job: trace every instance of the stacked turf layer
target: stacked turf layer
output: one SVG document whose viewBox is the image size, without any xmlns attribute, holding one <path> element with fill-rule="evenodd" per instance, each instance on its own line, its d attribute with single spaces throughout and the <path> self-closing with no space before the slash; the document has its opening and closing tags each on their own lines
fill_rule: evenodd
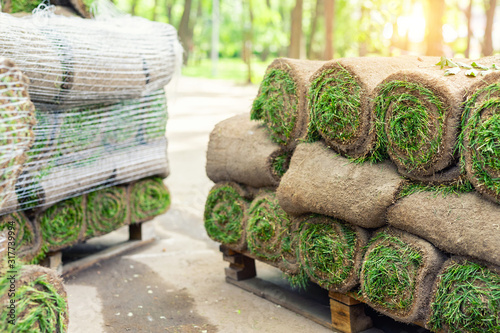
<svg viewBox="0 0 500 333">
<path fill-rule="evenodd" d="M 325 62 L 279 58 L 269 65 L 260 87 L 259 92 L 253 103 L 251 115 L 251 119 L 256 120 L 261 120 L 266 126 L 272 140 L 277 143 L 284 146 L 291 147 L 296 145 L 298 139 L 305 138 L 309 121 L 309 115 L 307 111 L 307 92 L 309 88 L 309 80 L 311 75 Z"/>
<path fill-rule="evenodd" d="M 162 89 L 139 99 L 127 100 L 111 105 L 97 105 L 61 111 L 52 111 L 36 110 L 37 123 L 34 127 L 35 142 L 27 153 L 28 157 L 23 167 L 23 172 L 16 182 L 16 191 L 17 200 L 24 209 L 46 206 L 69 197 L 93 190 L 97 187 L 101 187 L 128 182 L 154 175 L 168 176 L 168 164 L 166 154 L 167 143 L 164 136 L 167 116 L 165 93 Z"/>
<path fill-rule="evenodd" d="M 315 213 L 335 217 L 355 225 L 366 228 L 374 228 L 382 226 L 386 223 L 385 218 L 386 210 L 394 201 L 403 181 L 396 171 L 393 165 L 387 162 L 376 164 L 360 164 L 350 163 L 347 159 L 336 154 L 320 142 L 299 144 L 292 157 L 289 169 L 282 179 L 277 191 L 280 204 L 287 213 L 294 215 L 299 215 L 309 213 Z"/>
<path fill-rule="evenodd" d="M 369 66 L 405 62 L 400 60 L 352 59 L 333 62 L 302 83 L 303 87 L 312 82 L 308 97 L 296 89 L 296 80 L 285 70 L 279 71 L 272 67 L 297 68 L 297 62 L 276 61 L 269 69 L 254 104 L 251 117 L 263 119 L 271 138 L 282 147 L 293 146 L 290 165 L 278 183 L 276 194 L 262 192 L 256 196 L 254 187 L 222 184 L 215 186 L 207 201 L 205 227 L 213 239 L 265 262 L 276 265 L 289 274 L 293 283 L 302 285 L 309 279 L 331 291 L 346 292 L 360 286 L 360 296 L 373 308 L 399 321 L 425 323 L 432 330 L 450 332 L 498 332 L 500 295 L 497 290 L 500 240 L 498 195 L 499 159 L 497 117 L 500 73 L 493 70 L 485 71 L 480 78 L 467 77 L 464 70 L 451 79 L 430 58 L 400 65 L 408 69 L 396 71 L 388 78 Z M 260 130 L 240 116 L 219 124 L 212 134 L 207 155 L 207 173 L 213 180 L 241 182 L 251 186 L 259 186 L 269 179 L 269 163 L 260 162 L 260 168 L 252 167 L 252 156 L 259 156 L 260 161 L 266 161 L 271 152 L 252 144 Z M 291 135 L 300 113 L 284 112 L 289 122 L 275 108 L 285 105 L 287 110 L 297 110 L 304 97 L 309 98 L 309 106 L 317 109 L 308 115 L 309 140 L 321 140 L 313 143 L 286 140 L 305 137 Z M 448 257 L 455 255 L 467 256 L 468 260 L 453 258 L 444 264 Z M 490 58 L 480 61 L 488 66 L 499 59 Z M 463 158 L 463 170 L 457 164 L 459 153 Z M 333 150 L 349 157 L 359 157 L 354 160 L 337 155 Z M 333 138 L 321 137 L 322 132 L 333 134 Z M 334 107 L 335 101 L 342 99 L 343 106 Z M 392 161 L 378 161 L 388 155 Z M 338 138 L 344 146 L 334 146 Z M 325 126 L 317 129 L 321 119 Z M 361 163 L 368 160 L 379 164 Z"/>
<path fill-rule="evenodd" d="M 24 233 L 31 230 L 24 225 L 32 226 L 34 237 L 38 240 L 38 247 L 27 243 L 23 246 L 30 248 L 29 257 L 22 255 L 20 251 L 19 258 L 26 262 L 36 262 L 48 252 L 57 251 L 90 238 L 108 233 L 125 225 L 148 221 L 166 212 L 170 205 L 170 194 L 161 177 L 151 177 L 127 184 L 108 187 L 58 202 L 47 209 L 39 212 L 29 219 L 24 215 L 18 215 L 23 217 L 22 223 L 17 229 L 24 227 Z M 15 215 L 8 215 L 1 221 L 0 228 L 9 226 L 8 221 L 12 221 Z"/>
<path fill-rule="evenodd" d="M 417 69 L 434 63 L 438 60 L 431 58 L 403 57 L 387 58 L 371 58 L 348 58 L 330 61 L 326 63 L 312 76 L 308 95 L 309 131 L 309 140 L 317 140 L 321 138 L 328 146 L 340 154 L 356 158 L 363 157 L 370 157 L 376 159 L 383 158 L 384 152 L 378 150 L 376 133 L 372 129 L 376 117 L 373 102 L 377 85 L 390 74 L 406 68 Z"/>
<path fill-rule="evenodd" d="M 0 13 L 0 56 L 11 58 L 31 80 L 29 93 L 34 101 L 69 107 L 100 103 L 104 101 L 113 102 L 125 99 L 139 98 L 146 92 L 162 89 L 171 79 L 175 71 L 179 58 L 179 49 L 176 32 L 172 26 L 135 17 L 124 16 L 110 17 L 100 20 L 87 20 L 76 17 L 67 17 L 55 15 L 47 9 L 25 18 L 16 18 L 8 14 Z M 41 19 L 44 23 L 39 25 Z"/>
</svg>

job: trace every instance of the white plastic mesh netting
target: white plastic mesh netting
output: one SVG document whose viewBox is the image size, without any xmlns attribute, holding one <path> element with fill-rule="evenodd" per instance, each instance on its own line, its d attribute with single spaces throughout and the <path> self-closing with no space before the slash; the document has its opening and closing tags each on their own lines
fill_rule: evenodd
<svg viewBox="0 0 500 333">
<path fill-rule="evenodd" d="M 0 184 L 0 216 L 20 209 L 42 208 L 67 198 L 106 187 L 129 182 L 153 175 L 168 176 L 166 128 L 167 108 L 164 86 L 179 69 L 181 54 L 175 29 L 168 25 L 126 16 L 108 18 L 101 20 L 88 20 L 55 16 L 48 10 L 26 19 L 15 18 L 0 12 L 0 54 L 12 58 L 19 69 L 10 61 L 4 59 L 0 64 L 0 129 L 3 135 L 0 150 L 1 173 Z M 30 80 L 29 89 L 26 77 Z"/>
<path fill-rule="evenodd" d="M 148 92 L 161 89 L 171 80 L 179 60 L 180 49 L 175 28 L 170 25 L 127 15 L 88 20 L 76 17 L 67 17 L 53 14 L 50 8 L 36 11 L 33 15 L 19 18 L 0 12 L 0 56 L 11 59 L 30 79 L 29 93 L 33 101 L 54 104 L 60 106 L 74 106 L 126 99 L 138 98 Z"/>
</svg>

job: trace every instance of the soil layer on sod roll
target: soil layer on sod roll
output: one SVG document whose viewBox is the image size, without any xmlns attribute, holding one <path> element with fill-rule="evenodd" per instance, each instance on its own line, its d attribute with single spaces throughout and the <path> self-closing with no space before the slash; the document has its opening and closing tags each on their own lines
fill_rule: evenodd
<svg viewBox="0 0 500 333">
<path fill-rule="evenodd" d="M 428 309 L 432 288 L 437 274 L 445 260 L 445 256 L 431 244 L 424 240 L 408 233 L 389 227 L 381 230 L 371 239 L 365 253 L 360 273 L 361 291 L 365 302 L 376 310 L 397 320 L 407 323 L 415 322 L 424 319 Z"/>
<path fill-rule="evenodd" d="M 3 208 L 8 209 L 7 204 L 13 201 L 12 194 L 18 177 L 21 173 L 23 164 L 27 157 L 26 153 L 34 142 L 35 136 L 32 129 L 36 122 L 34 115 L 34 107 L 30 100 L 28 92 L 28 87 L 29 79 L 23 75 L 13 62 L 7 59 L 0 57 L 0 136 L 0 144 L 2 147 L 0 154 L 0 212 Z"/>
<path fill-rule="evenodd" d="M 369 232 L 362 228 L 354 226 L 330 217 L 319 215 L 310 215 L 307 219 L 303 220 L 300 225 L 299 248 L 300 257 L 302 266 L 312 281 L 324 288 L 331 291 L 344 293 L 350 290 L 359 284 L 359 272 L 363 257 L 364 249 L 368 242 L 369 236 Z"/>
<path fill-rule="evenodd" d="M 226 245 L 235 250 L 244 250 L 247 248 L 246 239 L 246 215 L 251 200 L 253 196 L 245 187 L 233 182 L 222 182 L 215 185 L 210 191 L 205 204 L 204 217 L 204 224 L 206 232 L 211 239 Z"/>
<path fill-rule="evenodd" d="M 465 106 L 464 114 L 462 118 L 461 153 L 465 167 L 467 176 L 477 191 L 490 200 L 500 204 L 500 72 L 494 71 L 483 78 L 471 88 Z M 497 60 L 500 62 L 500 56 Z"/>
<path fill-rule="evenodd" d="M 296 145 L 298 139 L 305 138 L 309 121 L 309 115 L 307 109 L 307 94 L 311 75 L 325 62 L 319 61 L 302 60 L 283 58 L 277 58 L 268 67 L 260 87 L 258 94 L 253 103 L 251 114 L 251 119 L 256 120 L 262 120 L 266 126 L 272 140 L 281 145 L 292 147 Z"/>
<path fill-rule="evenodd" d="M 323 139 L 326 145 L 342 155 L 355 158 L 362 157 L 368 157 L 372 152 L 377 140 L 376 133 L 372 129 L 375 116 L 372 100 L 375 96 L 374 90 L 381 81 L 389 75 L 399 70 L 407 68 L 416 69 L 437 62 L 437 58 L 420 58 L 407 56 L 409 57 L 375 57 L 347 58 L 329 61 L 325 64 L 312 76 L 308 99 L 308 112 L 310 113 L 309 140 Z M 382 156 L 374 158 L 381 160 Z"/>
<path fill-rule="evenodd" d="M 299 215 L 309 213 L 315 213 L 334 217 L 358 226 L 366 228 L 376 228 L 386 224 L 385 218 L 386 210 L 393 202 L 404 181 L 397 173 L 394 166 L 388 162 L 376 164 L 356 164 L 330 150 L 321 142 L 303 143 L 298 145 L 292 157 L 289 169 L 282 179 L 277 191 L 280 204 L 286 212 L 292 215 Z"/>
<path fill-rule="evenodd" d="M 35 220 L 39 225 L 42 236 L 42 251 L 45 253 L 56 251 L 69 246 L 75 244 L 79 241 L 84 239 L 85 231 L 85 196 L 79 196 L 59 202 L 45 210 L 36 214 Z"/>
<path fill-rule="evenodd" d="M 468 332 L 475 333 L 495 333 L 500 331 L 500 267 L 463 257 L 455 256 L 446 261 L 437 278 L 434 285 L 433 296 L 431 300 L 429 314 L 426 324 L 428 329 L 439 332 L 454 333 Z"/>
<path fill-rule="evenodd" d="M 250 120 L 248 114 L 243 114 L 225 120 L 217 124 L 211 133 L 207 151 L 207 158 L 206 171 L 208 176 L 213 182 L 232 181 L 258 188 L 277 186 L 281 177 L 288 168 L 292 151 L 283 148 L 271 140 L 263 124 Z"/>
<path fill-rule="evenodd" d="M 465 76 L 465 69 L 455 75 L 445 75 L 445 70 L 436 65 L 432 65 L 414 70 L 406 69 L 390 75 L 377 88 L 374 103 L 376 118 L 376 131 L 379 138 L 378 143 L 378 150 L 387 152 L 391 159 L 397 166 L 400 173 L 409 178 L 422 181 L 437 182 L 436 174 L 446 171 L 457 162 L 457 141 L 459 133 L 465 95 L 472 85 L 482 79 L 478 77 Z M 452 176 L 458 173 L 454 173 L 444 177 L 446 181 L 453 181 Z M 485 65 L 491 65 L 490 61 L 485 61 Z"/>
<path fill-rule="evenodd" d="M 87 194 L 86 205 L 86 230 L 85 237 L 89 238 L 108 233 L 124 225 L 129 224 L 129 209 L 126 186 L 114 186 L 95 191 Z"/>
<path fill-rule="evenodd" d="M 442 250 L 455 254 L 468 256 L 487 261 L 500 266 L 500 206 L 485 199 L 476 193 L 464 193 L 459 195 L 453 194 L 445 195 L 429 192 L 421 192 L 412 194 L 400 200 L 390 208 L 387 214 L 387 220 L 390 225 L 409 232 L 427 240 Z"/>
<path fill-rule="evenodd" d="M 280 206 L 275 193 L 268 191 L 264 191 L 252 201 L 247 213 L 246 230 L 247 246 L 249 251 L 263 261 L 279 264 L 282 260 L 283 256 L 282 249 L 288 250 L 287 245 L 282 243 L 290 241 L 291 223 L 290 217 L 286 213 Z"/>
<path fill-rule="evenodd" d="M 8 296 L 12 294 L 9 290 L 11 287 L 11 273 L 2 272 L 0 279 L 0 303 L 4 305 L 0 311 L 0 331 L 5 333 L 26 332 L 47 332 L 60 333 L 67 332 L 69 317 L 66 291 L 63 285 L 63 281 L 54 270 L 38 266 L 30 265 L 17 265 L 13 270 L 15 273 L 15 294 L 12 299 Z M 9 304 L 9 300 L 13 300 L 16 306 L 15 311 L 15 324 L 8 323 L 11 319 L 9 309 L 6 304 Z"/>
<path fill-rule="evenodd" d="M 15 255 L 15 260 L 19 260 L 25 263 L 29 263 L 33 260 L 40 254 L 42 243 L 42 237 L 39 225 L 32 220 L 28 218 L 24 212 L 20 211 L 5 215 L 0 216 L 0 230 L 7 232 L 9 242 L 14 242 L 14 246 L 10 246 L 10 247 Z"/>
<path fill-rule="evenodd" d="M 150 220 L 158 215 L 165 213 L 169 209 L 171 201 L 170 194 L 161 177 L 154 176 L 131 183 L 128 187 L 128 192 L 130 211 L 130 223 L 138 223 Z"/>
</svg>

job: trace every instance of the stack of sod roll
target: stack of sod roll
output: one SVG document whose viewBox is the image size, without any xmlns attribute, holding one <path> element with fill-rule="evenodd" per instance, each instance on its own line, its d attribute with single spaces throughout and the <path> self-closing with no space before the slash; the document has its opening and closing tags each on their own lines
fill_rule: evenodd
<svg viewBox="0 0 500 333">
<path fill-rule="evenodd" d="M 166 211 L 170 203 L 169 193 L 162 180 L 169 175 L 166 134 L 167 108 L 164 88 L 177 70 L 181 55 L 175 29 L 168 25 L 126 16 L 109 17 L 87 20 L 76 17 L 61 17 L 52 13 L 49 7 L 23 19 L 0 13 L 0 56 L 8 56 L 11 60 L 0 59 L 0 126 L 4 137 L 0 154 L 1 169 L 0 188 L 0 229 L 5 229 L 12 220 L 16 223 L 16 246 L 24 262 L 37 262 L 48 252 L 58 250 L 89 238 L 107 233 L 127 224 L 144 222 Z"/>
<path fill-rule="evenodd" d="M 216 183 L 207 200 L 204 225 L 212 239 L 281 267 L 289 267 L 291 275 L 303 282 L 304 277 L 331 291 L 352 292 L 376 310 L 402 322 L 415 322 L 433 331 L 456 332 L 499 332 L 500 322 L 500 134 L 500 57 L 484 58 L 476 61 L 426 57 L 399 57 L 395 58 L 354 58 L 334 60 L 322 64 L 278 58 L 269 66 L 253 106 L 251 118 L 260 122 L 250 122 L 241 115 L 218 124 L 211 135 L 207 155 L 207 174 Z M 273 159 L 262 159 L 262 168 L 256 168 L 254 162 L 264 149 L 256 149 L 253 141 L 258 129 L 266 133 L 275 146 L 290 150 L 292 157 L 272 192 L 257 195 L 247 186 L 266 186 Z"/>
</svg>

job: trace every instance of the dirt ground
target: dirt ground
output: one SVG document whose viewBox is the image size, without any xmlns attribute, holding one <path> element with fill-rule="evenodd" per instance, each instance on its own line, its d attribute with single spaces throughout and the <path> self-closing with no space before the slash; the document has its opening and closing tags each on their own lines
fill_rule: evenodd
<svg viewBox="0 0 500 333">
<path fill-rule="evenodd" d="M 216 123 L 233 115 L 248 112 L 259 87 L 253 86 L 237 86 L 230 82 L 188 78 L 181 78 L 169 86 L 169 120 L 167 128 L 171 174 L 166 181 L 172 196 L 172 206 L 168 212 L 146 225 L 147 232 L 156 234 L 155 242 L 132 252 L 101 263 L 66 279 L 70 311 L 70 333 L 86 332 L 198 332 L 202 333 L 221 332 L 237 333 L 250 332 L 332 332 L 327 329 L 293 312 L 226 283 L 223 269 L 228 266 L 223 260 L 216 243 L 210 240 L 204 231 L 202 216 L 206 197 L 213 184 L 205 175 L 205 157 L 209 134 Z M 128 236 L 127 229 L 123 228 L 116 232 L 90 241 L 74 251 L 90 251 L 126 240 Z M 258 276 L 277 283 L 283 283 L 280 272 L 264 264 L 257 263 Z M 373 329 L 369 332 L 423 332 L 423 329 L 391 328 L 389 324 L 385 330 Z"/>
</svg>

